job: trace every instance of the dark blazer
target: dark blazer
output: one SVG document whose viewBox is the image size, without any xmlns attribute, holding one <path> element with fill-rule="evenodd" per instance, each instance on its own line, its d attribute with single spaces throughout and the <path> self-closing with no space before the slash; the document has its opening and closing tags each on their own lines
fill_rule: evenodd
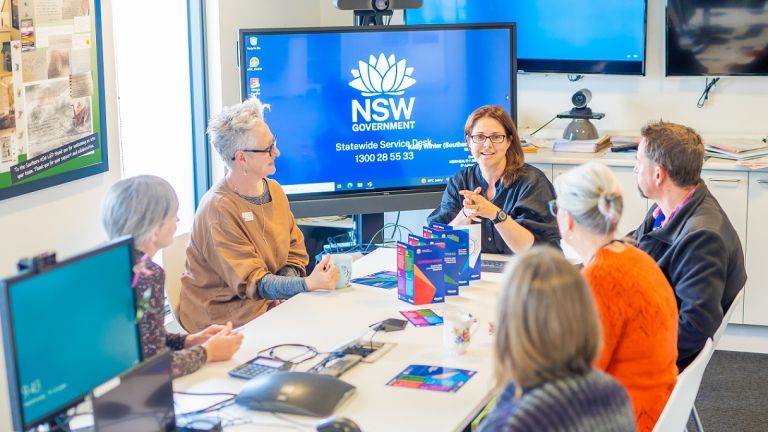
<svg viewBox="0 0 768 432">
<path fill-rule="evenodd" d="M 736 232 L 722 208 L 702 181 L 694 192 L 690 199 L 665 226 L 653 231 L 655 203 L 651 208 L 635 235 L 638 246 L 656 260 L 675 291 L 679 312 L 678 343 L 678 357 L 677 364 L 680 371 L 687 367 L 703 347 L 707 338 L 712 337 L 721 323 L 724 315 L 747 279 L 741 242 Z"/>
<path fill-rule="evenodd" d="M 513 219 L 533 234 L 535 244 L 547 244 L 558 249 L 560 240 L 556 219 L 548 210 L 548 201 L 555 198 L 555 192 L 551 183 L 540 170 L 528 164 L 524 164 L 520 177 L 509 187 L 504 187 L 500 180 L 496 185 L 496 196 L 490 201 L 504 211 Z M 457 173 L 449 180 L 440 205 L 428 217 L 428 223 L 441 223 L 446 224 L 453 220 L 462 208 L 463 198 L 459 193 L 460 190 L 473 190 L 477 187 L 481 187 L 483 195 L 488 187 L 488 183 L 482 176 L 479 165 L 475 164 Z M 492 220 L 484 219 L 482 223 L 482 242 L 481 251 L 485 253 L 512 254 L 512 250 L 508 247 L 500 234 L 496 231 Z"/>
</svg>

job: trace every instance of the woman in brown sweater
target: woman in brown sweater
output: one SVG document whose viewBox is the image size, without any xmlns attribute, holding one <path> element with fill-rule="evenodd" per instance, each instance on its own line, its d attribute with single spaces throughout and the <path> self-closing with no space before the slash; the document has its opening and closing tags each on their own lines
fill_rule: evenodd
<svg viewBox="0 0 768 432">
<path fill-rule="evenodd" d="M 264 105 L 255 98 L 227 108 L 210 120 L 208 131 L 211 142 L 229 169 L 223 180 L 211 188 L 201 200 L 192 227 L 180 299 L 180 321 L 186 329 L 197 331 L 209 325 L 231 320 L 238 327 L 266 312 L 278 300 L 287 299 L 300 292 L 335 288 L 339 273 L 326 256 L 308 277 L 305 270 L 308 260 L 303 237 L 292 214 L 286 194 L 277 182 L 266 177 L 275 173 L 275 160 L 280 154 L 277 142 L 263 118 Z"/>
</svg>

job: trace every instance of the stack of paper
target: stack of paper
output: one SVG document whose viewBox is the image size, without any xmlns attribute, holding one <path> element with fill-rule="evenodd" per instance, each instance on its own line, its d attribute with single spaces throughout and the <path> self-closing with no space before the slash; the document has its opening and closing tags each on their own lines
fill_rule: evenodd
<svg viewBox="0 0 768 432">
<path fill-rule="evenodd" d="M 748 140 L 742 139 L 730 139 L 723 143 L 718 142 L 708 143 L 705 147 L 705 152 L 707 156 L 715 157 L 734 160 L 750 160 L 768 157 L 768 143 L 757 139 Z"/>
<path fill-rule="evenodd" d="M 600 151 L 611 145 L 610 137 L 606 135 L 598 139 L 588 140 L 573 140 L 561 139 L 555 140 L 553 147 L 553 151 L 571 152 L 592 153 Z"/>
</svg>

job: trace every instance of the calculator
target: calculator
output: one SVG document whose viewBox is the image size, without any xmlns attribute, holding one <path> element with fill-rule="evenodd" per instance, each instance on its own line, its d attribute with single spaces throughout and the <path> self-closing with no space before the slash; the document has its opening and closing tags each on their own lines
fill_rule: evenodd
<svg viewBox="0 0 768 432">
<path fill-rule="evenodd" d="M 258 356 L 244 363 L 229 371 L 229 375 L 236 378 L 246 379 L 250 379 L 260 375 L 268 374 L 281 371 L 288 371 L 292 368 L 293 363 L 269 357 Z"/>
</svg>

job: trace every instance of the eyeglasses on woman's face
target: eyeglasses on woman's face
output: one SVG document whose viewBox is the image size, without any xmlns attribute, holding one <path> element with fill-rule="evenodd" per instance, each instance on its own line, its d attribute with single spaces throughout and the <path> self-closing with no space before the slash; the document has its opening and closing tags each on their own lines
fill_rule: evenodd
<svg viewBox="0 0 768 432">
<path fill-rule="evenodd" d="M 273 156 L 273 152 L 276 147 L 277 143 L 277 137 L 273 135 L 273 139 L 271 145 L 264 149 L 246 149 L 238 150 L 243 152 L 258 153 L 269 153 L 270 156 Z M 231 160 L 235 160 L 235 156 L 232 156 Z"/>
<path fill-rule="evenodd" d="M 557 204 L 557 200 L 553 199 L 548 201 L 548 205 L 549 211 L 551 215 L 556 217 L 559 209 Z"/>
<path fill-rule="evenodd" d="M 483 134 L 473 134 L 475 135 L 470 135 L 470 139 L 477 144 L 485 144 L 486 140 L 490 139 L 491 143 L 497 144 L 502 143 L 506 139 L 506 135 L 500 134 L 485 135 Z"/>
</svg>

